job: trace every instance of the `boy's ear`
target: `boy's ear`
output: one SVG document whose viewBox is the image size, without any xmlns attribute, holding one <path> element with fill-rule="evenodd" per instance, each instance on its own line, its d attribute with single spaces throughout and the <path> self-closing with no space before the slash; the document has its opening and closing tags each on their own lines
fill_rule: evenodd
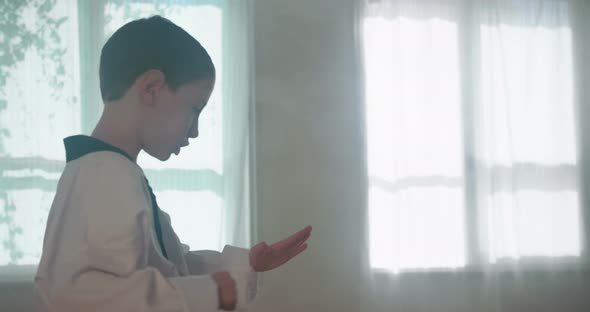
<svg viewBox="0 0 590 312">
<path fill-rule="evenodd" d="M 156 102 L 155 100 L 159 95 L 162 89 L 166 85 L 165 77 L 162 71 L 158 70 L 148 70 L 139 77 L 138 82 L 138 87 L 140 95 L 142 102 L 152 106 Z"/>
</svg>

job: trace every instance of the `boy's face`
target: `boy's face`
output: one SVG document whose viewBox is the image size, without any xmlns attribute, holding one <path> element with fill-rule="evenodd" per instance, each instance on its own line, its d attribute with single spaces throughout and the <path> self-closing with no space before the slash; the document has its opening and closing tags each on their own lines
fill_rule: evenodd
<svg viewBox="0 0 590 312">
<path fill-rule="evenodd" d="M 143 150 L 152 156 L 162 161 L 168 160 L 172 153 L 178 155 L 180 148 L 189 145 L 189 138 L 196 138 L 198 135 L 198 120 L 201 113 L 208 101 L 213 89 L 215 83 L 214 79 L 205 79 L 203 80 L 196 80 L 182 85 L 174 91 L 171 91 L 166 84 L 159 90 L 153 100 L 152 104 L 145 114 L 144 123 L 140 137 Z"/>
</svg>

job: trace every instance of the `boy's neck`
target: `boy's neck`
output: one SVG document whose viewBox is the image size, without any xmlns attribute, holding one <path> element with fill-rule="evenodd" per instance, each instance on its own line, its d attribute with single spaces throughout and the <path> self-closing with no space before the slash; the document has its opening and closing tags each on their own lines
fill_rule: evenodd
<svg viewBox="0 0 590 312">
<path fill-rule="evenodd" d="M 131 120 L 125 118 L 125 115 L 117 112 L 112 112 L 106 106 L 105 109 L 91 136 L 116 147 L 124 151 L 136 162 L 141 148 L 134 125 L 135 123 Z"/>
</svg>

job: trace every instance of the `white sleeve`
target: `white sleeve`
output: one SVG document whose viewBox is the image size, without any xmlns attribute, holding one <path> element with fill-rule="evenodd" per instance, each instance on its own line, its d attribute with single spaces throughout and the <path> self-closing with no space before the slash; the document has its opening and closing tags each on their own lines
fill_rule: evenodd
<svg viewBox="0 0 590 312">
<path fill-rule="evenodd" d="M 98 268 L 88 270 L 80 273 L 69 283 L 55 292 L 52 298 L 48 298 L 48 311 L 166 311 L 175 311 L 214 312 L 218 311 L 217 287 L 214 281 L 208 276 L 194 276 L 165 278 L 154 268 L 147 268 L 136 270 L 128 275 L 120 275 L 111 271 L 102 271 Z"/>
<path fill-rule="evenodd" d="M 236 281 L 238 296 L 238 308 L 247 306 L 256 296 L 258 289 L 258 273 L 254 272 L 250 265 L 249 250 L 228 245 L 226 245 L 221 253 L 209 250 L 190 251 L 185 254 L 185 258 L 190 274 L 208 274 L 219 271 L 228 271 L 232 277 Z M 188 249 L 188 246 L 184 245 L 185 249 Z"/>
<path fill-rule="evenodd" d="M 237 288 L 237 309 L 247 307 L 256 297 L 258 289 L 258 277 L 259 273 L 255 272 L 250 265 L 249 250 L 228 245 L 226 245 L 221 254 L 222 267 L 229 272 L 236 282 Z"/>
<path fill-rule="evenodd" d="M 201 250 L 197 251 L 189 251 L 185 253 L 184 257 L 190 274 L 192 275 L 213 274 L 211 273 L 222 271 L 221 253 L 216 251 L 210 250 Z"/>
<path fill-rule="evenodd" d="M 190 274 L 194 275 L 209 274 L 220 271 L 226 270 L 249 271 L 253 271 L 250 266 L 249 257 L 249 250 L 247 249 L 226 245 L 222 253 L 217 251 L 209 250 L 187 251 L 189 247 L 187 245 L 183 245 L 185 252 L 185 258 Z"/>
<path fill-rule="evenodd" d="M 238 308 L 245 307 L 254 300 L 258 291 L 258 273 L 253 270 L 250 265 L 249 250 L 228 245 L 226 245 L 221 253 L 214 251 L 207 250 L 195 251 L 190 251 L 185 254 L 186 263 L 191 274 L 206 274 L 218 271 L 228 271 L 232 277 L 236 281 L 238 297 Z"/>
<path fill-rule="evenodd" d="M 73 186 L 70 208 L 80 211 L 78 219 L 62 224 L 62 244 L 54 255 L 55 259 L 51 267 L 53 278 L 40 282 L 42 287 L 45 282 L 43 293 L 45 309 L 51 311 L 176 311 L 212 312 L 218 311 L 218 295 L 216 282 L 208 275 L 197 276 L 165 277 L 161 271 L 150 265 L 148 261 L 150 239 L 151 215 L 142 181 L 136 170 L 128 164 L 112 160 L 99 164 L 92 170 L 81 170 Z M 78 222 L 79 230 L 67 232 Z"/>
</svg>

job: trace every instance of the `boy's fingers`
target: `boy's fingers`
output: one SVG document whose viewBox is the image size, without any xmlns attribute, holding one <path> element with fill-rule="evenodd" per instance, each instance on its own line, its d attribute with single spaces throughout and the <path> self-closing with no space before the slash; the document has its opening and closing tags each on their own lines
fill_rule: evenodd
<svg viewBox="0 0 590 312">
<path fill-rule="evenodd" d="M 298 247 L 298 248 L 293 250 L 289 253 L 284 256 L 275 266 L 276 267 L 278 267 L 286 263 L 307 249 L 308 245 L 307 244 L 303 244 Z"/>
<path fill-rule="evenodd" d="M 298 240 L 294 241 L 289 245 L 278 251 L 280 253 L 283 255 L 288 254 L 286 255 L 290 254 L 299 249 L 299 247 L 303 245 L 307 240 L 310 236 L 310 233 L 306 233 L 308 234 L 304 236 L 299 238 Z"/>
<path fill-rule="evenodd" d="M 228 284 L 220 288 L 220 307 L 222 310 L 231 311 L 235 310 L 235 308 L 237 304 L 237 294 L 236 285 L 234 285 Z"/>
<path fill-rule="evenodd" d="M 221 272 L 216 272 L 212 274 L 213 279 L 217 281 L 221 281 L 229 279 L 231 279 L 231 275 L 226 271 L 219 271 Z"/>
<path fill-rule="evenodd" d="M 309 238 L 311 233 L 312 227 L 308 226 L 287 238 L 283 240 L 276 243 L 273 247 L 277 248 L 280 251 L 291 248 L 291 247 L 296 246 L 302 242 L 303 242 Z"/>
<path fill-rule="evenodd" d="M 290 258 L 292 258 L 296 256 L 302 252 L 307 249 L 308 245 L 308 244 L 305 243 L 301 245 L 296 249 L 295 249 Z"/>
<path fill-rule="evenodd" d="M 219 308 L 226 311 L 234 311 L 237 304 L 237 288 L 235 280 L 231 276 L 226 270 L 221 272 L 216 272 L 211 275 L 218 287 L 219 304 Z"/>
<path fill-rule="evenodd" d="M 295 257 L 302 252 L 307 249 L 308 245 L 309 244 L 304 243 L 301 245 L 297 247 L 299 248 L 293 249 L 291 250 L 287 256 L 287 261 Z"/>
</svg>

